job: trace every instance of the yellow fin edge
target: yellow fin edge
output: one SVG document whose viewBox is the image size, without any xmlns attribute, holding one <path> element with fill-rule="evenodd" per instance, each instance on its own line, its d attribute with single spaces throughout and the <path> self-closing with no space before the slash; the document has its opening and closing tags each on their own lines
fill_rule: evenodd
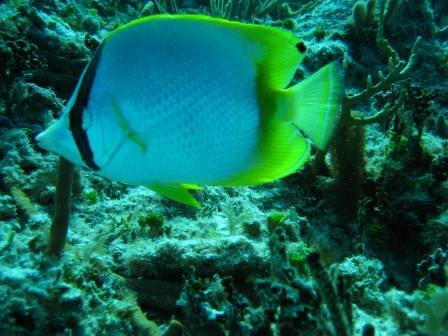
<svg viewBox="0 0 448 336">
<path fill-rule="evenodd" d="M 154 183 L 146 186 L 150 189 L 172 200 L 188 205 L 192 206 L 196 208 L 201 208 L 200 204 L 188 191 L 184 185 L 178 184 L 173 184 Z M 187 186 L 192 186 L 191 184 Z"/>
</svg>

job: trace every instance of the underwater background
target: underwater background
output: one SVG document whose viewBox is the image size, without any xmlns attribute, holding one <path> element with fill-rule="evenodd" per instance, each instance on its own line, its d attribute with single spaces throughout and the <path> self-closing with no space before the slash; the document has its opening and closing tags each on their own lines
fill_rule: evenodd
<svg viewBox="0 0 448 336">
<path fill-rule="evenodd" d="M 415 335 L 444 336 L 448 334 L 448 0 L 293 0 L 161 0 L 157 1 L 121 0 L 11 0 L 0 3 L 0 335 L 215 335 Z M 299 82 L 333 59 L 342 62 L 346 88 L 340 128 L 327 154 L 314 150 L 312 158 L 300 171 L 282 180 L 255 187 L 207 187 L 194 193 L 203 206 L 200 210 L 171 201 L 143 187 L 133 187 L 107 180 L 80 168 L 74 173 L 69 230 L 65 247 L 63 235 L 51 237 L 59 157 L 40 149 L 33 138 L 60 114 L 89 59 L 107 33 L 133 19 L 159 13 L 198 13 L 251 23 L 269 25 L 291 30 L 305 42 L 308 51 L 294 78 Z M 60 238 L 62 253 L 50 253 Z"/>
</svg>

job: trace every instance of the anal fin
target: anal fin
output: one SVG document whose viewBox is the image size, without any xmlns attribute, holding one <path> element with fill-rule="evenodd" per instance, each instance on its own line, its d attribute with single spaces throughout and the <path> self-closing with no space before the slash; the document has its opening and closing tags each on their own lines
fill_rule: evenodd
<svg viewBox="0 0 448 336">
<path fill-rule="evenodd" d="M 181 186 L 188 190 L 202 190 L 203 188 L 201 186 L 194 184 L 182 184 Z"/>
<path fill-rule="evenodd" d="M 155 183 L 153 184 L 147 185 L 148 188 L 172 200 L 188 205 L 192 206 L 196 208 L 201 208 L 200 203 L 190 194 L 185 186 L 180 184 L 169 184 Z"/>
</svg>

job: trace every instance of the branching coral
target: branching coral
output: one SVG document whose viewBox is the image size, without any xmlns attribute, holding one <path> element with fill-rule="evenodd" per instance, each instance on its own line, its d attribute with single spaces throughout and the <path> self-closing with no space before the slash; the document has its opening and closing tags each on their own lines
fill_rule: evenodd
<svg viewBox="0 0 448 336">
<path fill-rule="evenodd" d="M 399 55 L 384 36 L 384 31 L 385 23 L 391 15 L 389 11 L 395 11 L 398 4 L 394 4 L 398 1 L 388 1 L 386 6 L 386 0 L 382 0 L 380 6 L 380 15 L 378 25 L 378 30 L 376 38 L 376 44 L 378 49 L 384 56 L 388 58 L 388 63 L 389 73 L 385 76 L 380 70 L 378 73 L 379 81 L 374 85 L 371 75 L 367 75 L 367 86 L 365 90 L 355 94 L 346 94 L 344 98 L 342 108 L 343 122 L 353 125 L 365 125 L 377 122 L 383 119 L 398 110 L 402 102 L 401 98 L 393 104 L 386 104 L 383 109 L 373 116 L 365 118 L 354 117 L 351 113 L 353 106 L 369 99 L 375 95 L 388 89 L 395 83 L 407 78 L 409 71 L 415 65 L 419 45 L 422 37 L 417 38 L 411 50 L 410 55 L 407 61 L 401 59 Z M 355 4 L 354 12 L 357 8 Z"/>
<path fill-rule="evenodd" d="M 389 72 L 386 76 L 380 71 L 378 73 L 379 81 L 374 85 L 371 75 L 367 75 L 367 86 L 365 90 L 355 94 L 347 94 L 344 98 L 342 108 L 343 121 L 350 125 L 366 125 L 378 122 L 396 112 L 401 106 L 403 102 L 402 96 L 392 104 L 388 102 L 379 112 L 372 116 L 368 117 L 359 117 L 353 116 L 352 112 L 354 105 L 358 104 L 373 97 L 376 94 L 384 91 L 390 88 L 394 83 L 407 78 L 409 71 L 415 63 L 417 52 L 417 48 L 421 39 L 417 39 L 411 51 L 408 61 L 401 60 L 385 38 L 382 37 L 377 40 L 379 50 L 380 49 L 386 50 L 392 54 L 389 58 L 388 62 Z"/>
<path fill-rule="evenodd" d="M 178 6 L 177 5 L 176 0 L 155 0 L 154 3 L 155 6 L 160 13 L 170 13 L 175 14 L 179 12 Z"/>
<path fill-rule="evenodd" d="M 198 11 L 212 16 L 217 17 L 248 22 L 253 22 L 263 20 L 269 16 L 275 16 L 275 19 L 283 19 L 292 17 L 298 15 L 298 10 L 291 9 L 291 4 L 285 0 L 265 0 L 261 1 L 253 0 L 210 0 L 209 4 L 209 8 L 197 7 L 199 8 L 181 8 L 179 4 L 174 0 L 154 0 L 147 3 L 143 9 L 143 14 L 148 15 L 153 12 L 160 13 L 165 13 L 176 14 L 182 12 L 192 12 L 197 13 Z"/>
<path fill-rule="evenodd" d="M 367 118 L 353 116 L 351 113 L 355 105 L 367 100 L 375 95 L 388 89 L 395 83 L 407 78 L 409 71 L 415 65 L 419 45 L 421 40 L 420 36 L 416 39 L 407 61 L 401 59 L 398 54 L 383 35 L 384 29 L 380 27 L 384 26 L 384 20 L 381 18 L 377 38 L 377 48 L 385 54 L 388 58 L 388 64 L 389 72 L 386 76 L 379 70 L 378 75 L 379 81 L 373 85 L 372 75 L 367 75 L 367 88 L 357 94 L 346 94 L 343 100 L 342 107 L 342 122 L 351 125 L 366 125 L 378 122 L 396 112 L 401 106 L 404 99 L 401 97 L 393 103 L 395 104 L 388 103 L 376 114 Z"/>
<path fill-rule="evenodd" d="M 210 0 L 210 5 L 211 15 L 215 17 L 221 17 L 226 18 L 230 17 L 232 11 L 233 5 L 233 4 L 232 0 L 226 0 L 228 1 L 222 0 Z"/>
<path fill-rule="evenodd" d="M 384 35 L 384 29 L 385 25 L 397 8 L 399 2 L 382 0 L 380 4 L 380 9 L 376 39 L 377 50 L 388 59 L 389 74 L 385 75 L 379 70 L 378 75 L 378 82 L 374 83 L 371 75 L 367 75 L 367 85 L 365 89 L 356 93 L 346 93 L 343 99 L 340 131 L 335 140 L 332 153 L 334 173 L 336 177 L 335 184 L 335 194 L 346 194 L 344 200 L 336 199 L 336 205 L 342 215 L 351 216 L 355 214 L 365 176 L 364 167 L 364 131 L 363 126 L 379 122 L 397 112 L 403 105 L 403 92 L 395 101 L 386 103 L 376 114 L 366 117 L 360 115 L 354 110 L 355 106 L 367 101 L 377 94 L 387 91 L 395 84 L 407 78 L 411 69 L 415 64 L 421 39 L 417 37 L 411 50 L 408 60 L 402 60 L 399 55 Z M 359 34 L 361 22 L 371 23 L 371 19 L 365 18 L 372 15 L 374 1 L 369 1 L 367 5 L 356 4 L 353 9 L 353 18 L 357 20 L 354 24 Z"/>
<path fill-rule="evenodd" d="M 210 0 L 211 15 L 231 19 L 237 19 L 242 21 L 253 22 L 275 12 L 280 12 L 282 17 L 285 18 L 291 17 L 297 15 L 297 11 L 292 10 L 288 1 L 282 0 L 265 0 L 261 1 L 251 0 Z"/>
</svg>

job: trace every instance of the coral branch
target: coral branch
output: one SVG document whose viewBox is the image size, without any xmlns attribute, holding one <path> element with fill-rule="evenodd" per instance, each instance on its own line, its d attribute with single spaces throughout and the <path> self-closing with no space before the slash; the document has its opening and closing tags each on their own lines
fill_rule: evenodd
<svg viewBox="0 0 448 336">
<path fill-rule="evenodd" d="M 407 61 L 401 60 L 396 50 L 392 47 L 390 43 L 384 36 L 384 29 L 385 25 L 395 13 L 400 4 L 399 0 L 382 0 L 380 4 L 380 8 L 377 37 L 376 35 L 376 42 L 378 50 L 386 56 L 388 60 L 388 68 L 389 72 L 386 76 L 379 70 L 378 75 L 379 81 L 374 85 L 371 75 L 367 75 L 367 82 L 366 89 L 356 94 L 346 94 L 343 100 L 342 109 L 343 121 L 350 125 L 365 125 L 380 121 L 395 112 L 399 109 L 403 100 L 401 96 L 393 105 L 387 103 L 382 110 L 373 116 L 365 118 L 358 118 L 353 116 L 351 112 L 354 105 L 367 100 L 375 95 L 388 89 L 395 83 L 400 81 L 406 78 L 410 70 L 415 64 L 421 37 L 417 37 L 411 50 L 410 55 Z M 353 8 L 357 8 L 365 5 L 358 5 Z"/>
<path fill-rule="evenodd" d="M 179 11 L 177 5 L 176 0 L 169 0 L 169 5 L 167 4 L 167 0 L 154 0 L 154 2 L 159 12 L 164 14 L 168 13 L 177 14 Z"/>
<path fill-rule="evenodd" d="M 360 118 L 351 117 L 350 122 L 353 125 L 367 125 L 384 120 L 384 119 L 398 111 L 402 106 L 403 100 L 403 94 L 400 94 L 400 95 L 396 102 L 392 105 L 390 103 L 386 103 L 385 105 L 379 112 L 372 116 L 366 117 L 358 117 Z"/>
<path fill-rule="evenodd" d="M 365 125 L 380 121 L 389 115 L 396 112 L 401 105 L 402 101 L 401 97 L 392 107 L 390 104 L 386 104 L 382 110 L 375 115 L 367 118 L 357 118 L 352 116 L 351 111 L 354 105 L 363 101 L 367 100 L 376 94 L 386 90 L 393 84 L 406 78 L 408 73 L 415 63 L 419 45 L 422 37 L 418 37 L 414 44 L 407 62 L 396 58 L 394 56 L 390 56 L 388 61 L 389 73 L 385 77 L 381 71 L 378 72 L 379 82 L 373 85 L 372 77 L 368 74 L 366 89 L 357 94 L 347 95 L 344 97 L 342 107 L 344 116 L 349 124 L 358 125 Z M 386 43 L 390 46 L 386 39 L 382 39 L 380 43 Z"/>
<path fill-rule="evenodd" d="M 224 18 L 230 18 L 231 12 L 232 12 L 233 2 L 232 0 L 226 0 L 228 1 L 222 0 L 210 0 L 210 8 L 212 16 Z"/>
<path fill-rule="evenodd" d="M 261 17 L 265 15 L 277 6 L 279 6 L 282 1 L 276 0 L 265 0 L 258 4 L 258 5 L 255 9 L 255 17 Z"/>
<path fill-rule="evenodd" d="M 50 236 L 49 253 L 55 255 L 59 255 L 63 250 L 66 240 L 68 229 L 70 215 L 72 184 L 73 186 L 74 165 L 61 156 L 59 164 L 58 175 L 56 190 L 54 216 L 50 232 Z"/>
</svg>

